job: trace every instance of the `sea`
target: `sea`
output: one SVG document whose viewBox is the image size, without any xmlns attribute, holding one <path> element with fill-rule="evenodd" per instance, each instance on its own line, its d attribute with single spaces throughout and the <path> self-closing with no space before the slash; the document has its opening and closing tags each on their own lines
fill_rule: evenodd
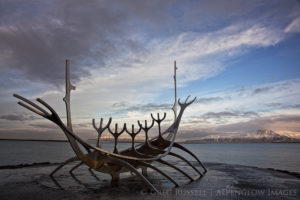
<svg viewBox="0 0 300 200">
<path fill-rule="evenodd" d="M 203 163 L 208 162 L 234 164 L 259 167 L 264 168 L 270 168 L 300 173 L 300 143 L 219 143 L 213 144 L 181 144 L 194 153 Z M 75 156 L 68 142 L 57 142 L 35 141 L 24 141 L 0 140 L 0 166 L 26 164 L 46 162 L 57 163 L 64 161 L 69 158 Z M 189 160 L 193 160 L 194 159 L 187 154 L 174 148 L 173 152 L 180 154 Z M 102 147 L 105 149 L 112 151 L 113 148 L 112 143 L 105 142 Z M 130 146 L 130 143 L 118 143 L 118 149 L 121 150 Z M 166 159 L 173 159 L 171 156 Z"/>
</svg>

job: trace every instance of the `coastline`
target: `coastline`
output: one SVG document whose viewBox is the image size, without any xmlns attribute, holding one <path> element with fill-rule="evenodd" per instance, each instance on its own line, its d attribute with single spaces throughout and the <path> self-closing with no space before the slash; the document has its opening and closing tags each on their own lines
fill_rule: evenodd
<svg viewBox="0 0 300 200">
<path fill-rule="evenodd" d="M 255 166 L 263 168 L 274 168 L 280 170 L 288 170 L 288 171 L 300 173 L 299 161 L 300 145 L 296 143 L 277 144 L 271 143 L 253 143 L 247 144 L 183 144 L 203 161 L 212 162 L 234 164 L 240 164 L 246 166 Z M 0 142 L 0 147 L 1 151 L 0 156 L 1 160 L 0 165 L 7 165 L 30 164 L 36 162 L 50 162 L 54 163 L 58 162 L 62 162 L 68 158 L 74 156 L 74 154 L 68 142 L 24 141 L 9 141 L 5 140 Z M 109 142 L 105 142 L 102 147 L 108 151 L 112 151 L 112 144 Z M 119 143 L 119 151 L 129 147 L 130 143 Z M 93 145 L 96 144 L 92 141 L 88 142 Z M 183 156 L 187 156 L 183 153 L 179 152 Z M 169 159 L 174 160 L 171 156 Z"/>
<path fill-rule="evenodd" d="M 163 166 L 159 166 L 180 183 L 180 187 L 175 188 L 172 183 L 152 171 L 149 172 L 150 181 L 154 183 L 159 189 L 160 193 L 154 193 L 150 191 L 141 183 L 140 179 L 128 173 L 122 174 L 119 186 L 115 187 L 110 186 L 110 176 L 106 174 L 95 172 L 91 173 L 85 165 L 80 167 L 71 174 L 68 172 L 76 163 L 71 164 L 65 167 L 51 178 L 48 174 L 58 165 L 53 163 L 34 163 L 30 165 L 16 166 L 12 169 L 4 168 L 0 169 L 0 199 L 8 199 L 12 200 L 19 199 L 76 199 L 140 199 L 144 200 L 149 199 L 174 199 L 178 198 L 193 199 L 270 199 L 278 198 L 293 199 L 299 199 L 300 195 L 300 178 L 291 172 L 283 172 L 278 170 L 227 164 L 221 163 L 205 163 L 208 169 L 208 171 L 203 178 L 190 182 L 183 176 Z M 196 173 L 185 164 L 177 161 L 176 165 L 191 175 Z M 197 174 L 192 177 L 197 177 Z"/>
<path fill-rule="evenodd" d="M 0 170 L 3 169 L 16 169 L 20 168 L 33 167 L 38 167 L 49 166 L 61 164 L 59 163 L 43 162 L 38 162 L 40 163 L 25 163 L 14 165 L 0 165 Z"/>
<path fill-rule="evenodd" d="M 40 162 L 38 163 L 25 163 L 14 165 L 0 165 L 0 170 L 3 169 L 14 169 L 32 167 L 44 167 L 58 165 L 61 163 L 45 162 Z M 210 164 L 231 165 L 244 167 L 255 168 L 262 170 L 268 170 L 277 172 L 291 175 L 296 177 L 300 179 L 300 173 L 287 170 L 284 170 L 272 168 L 263 168 L 255 166 L 250 166 L 235 164 L 219 163 L 213 162 L 207 162 Z"/>
<path fill-rule="evenodd" d="M 184 144 L 250 144 L 255 143 L 253 144 L 260 143 L 270 143 L 274 144 L 289 143 L 300 143 L 300 140 L 295 140 L 297 141 L 278 142 L 266 141 L 260 141 L 254 142 L 244 141 L 234 142 L 236 141 L 231 142 L 225 141 L 220 142 L 212 141 L 207 142 L 195 141 L 197 142 L 191 141 L 180 141 L 177 143 Z M 24 141 L 49 142 L 68 142 L 68 140 L 53 140 L 35 139 L 16 139 L 0 138 L 0 141 Z M 129 140 L 121 140 L 117 142 L 120 143 L 131 143 L 131 141 Z M 112 142 L 115 140 L 105 140 L 102 142 Z M 85 141 L 97 141 L 94 139 L 88 139 Z M 137 143 L 144 142 L 141 140 L 139 141 L 137 141 Z"/>
<path fill-rule="evenodd" d="M 68 142 L 68 140 L 50 140 L 36 139 L 14 139 L 0 138 L 0 141 L 32 141 L 36 142 L 34 141 L 39 142 Z"/>
</svg>

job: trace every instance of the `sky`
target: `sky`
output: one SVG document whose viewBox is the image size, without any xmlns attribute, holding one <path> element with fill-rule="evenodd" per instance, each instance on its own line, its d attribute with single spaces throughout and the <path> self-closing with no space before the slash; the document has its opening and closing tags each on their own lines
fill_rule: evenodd
<svg viewBox="0 0 300 200">
<path fill-rule="evenodd" d="M 113 118 L 112 125 L 119 122 L 119 128 L 124 123 L 137 125 L 137 120 L 150 120 L 150 113 L 168 113 L 163 126 L 167 127 L 172 123 L 174 116 L 171 110 L 174 100 L 173 66 L 176 59 L 178 69 L 177 74 L 178 97 L 184 100 L 189 95 L 197 98 L 196 102 L 186 109 L 181 124 L 178 140 L 192 140 L 205 138 L 255 136 L 258 129 L 272 130 L 280 134 L 296 138 L 300 138 L 300 14 L 300 2 L 295 0 L 220 0 L 148 1 L 130 0 L 110 1 L 92 0 L 88 1 L 70 0 L 63 1 L 53 0 L 46 1 L 36 0 L 0 0 L 0 138 L 55 139 L 65 139 L 63 133 L 53 124 L 18 105 L 13 93 L 19 94 L 31 100 L 40 97 L 51 105 L 65 122 L 65 107 L 62 100 L 65 92 L 65 60 L 70 59 L 71 83 L 77 87 L 71 94 L 71 109 L 74 132 L 85 139 L 96 138 L 96 132 L 91 124 L 94 117 L 98 121 L 102 117 L 106 123 L 109 117 Z"/>
</svg>

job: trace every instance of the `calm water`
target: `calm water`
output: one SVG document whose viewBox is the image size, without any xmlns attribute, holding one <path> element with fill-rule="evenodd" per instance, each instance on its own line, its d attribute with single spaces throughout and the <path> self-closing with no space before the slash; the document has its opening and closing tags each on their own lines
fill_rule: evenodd
<svg viewBox="0 0 300 200">
<path fill-rule="evenodd" d="M 203 162 L 217 162 L 222 163 L 237 164 L 267 168 L 272 168 L 292 171 L 300 173 L 300 143 L 281 143 L 277 144 L 273 143 L 251 143 L 247 144 L 183 144 L 189 149 L 197 155 Z M 69 158 L 74 156 L 74 153 L 68 143 L 64 142 L 45 142 L 23 141 L 0 141 L 0 165 L 10 165 L 40 162 L 61 162 Z M 121 150 L 129 146 L 129 144 L 120 143 L 119 146 Z M 112 145 L 110 143 L 103 146 L 106 149 L 112 151 Z M 183 153 L 174 149 L 174 152 L 178 153 L 192 160 L 194 160 Z"/>
</svg>

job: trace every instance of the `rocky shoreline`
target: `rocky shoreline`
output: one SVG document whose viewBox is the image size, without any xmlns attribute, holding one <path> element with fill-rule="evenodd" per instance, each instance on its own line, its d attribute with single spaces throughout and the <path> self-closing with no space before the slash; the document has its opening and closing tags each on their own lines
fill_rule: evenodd
<svg viewBox="0 0 300 200">
<path fill-rule="evenodd" d="M 36 163 L 26 164 L 28 163 L 23 164 L 13 165 L 6 165 L 0 166 L 0 169 L 15 169 L 27 167 L 40 166 L 40 167 L 45 166 L 60 164 L 58 163 L 42 162 L 41 162 L 40 163 Z"/>
<path fill-rule="evenodd" d="M 110 176 L 106 174 L 90 171 L 84 166 L 80 167 L 71 174 L 68 172 L 76 163 L 71 164 L 67 166 L 60 171 L 52 178 L 48 175 L 58 164 L 52 163 L 45 162 L 10 166 L 0 166 L 0 200 L 8 199 L 12 200 L 17 199 L 94 199 L 180 199 L 277 199 L 300 199 L 300 181 L 299 174 L 282 170 L 270 169 L 218 163 L 205 163 L 208 169 L 207 174 L 201 179 L 191 182 L 181 175 L 164 166 L 159 166 L 162 170 L 166 172 L 180 183 L 180 187 L 174 187 L 174 185 L 153 171 L 149 171 L 150 180 L 154 185 L 160 189 L 160 193 L 154 193 L 148 190 L 137 177 L 130 175 L 130 173 L 122 174 L 119 186 L 115 187 L 110 187 Z M 176 162 L 176 165 L 191 175 L 196 178 L 197 174 L 188 166 L 181 162 Z"/>
</svg>

